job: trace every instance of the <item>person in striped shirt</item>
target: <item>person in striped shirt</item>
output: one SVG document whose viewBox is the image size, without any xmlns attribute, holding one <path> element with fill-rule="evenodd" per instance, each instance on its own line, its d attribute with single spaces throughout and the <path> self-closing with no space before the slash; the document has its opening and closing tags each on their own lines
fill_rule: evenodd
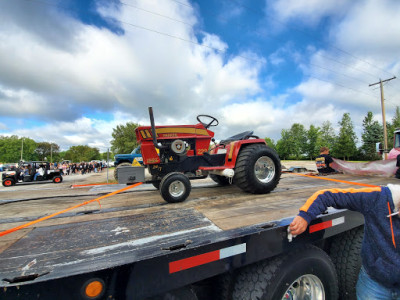
<svg viewBox="0 0 400 300">
<path fill-rule="evenodd" d="M 329 207 L 333 207 L 339 209 L 347 209 L 360 212 L 364 215 L 364 234 L 361 251 L 362 265 L 359 276 L 356 289 L 357 295 L 357 299 L 395 299 L 400 300 L 400 219 L 399 215 L 400 201 L 400 185 L 394 185 L 390 184 L 386 187 L 372 187 L 357 189 L 328 189 L 319 191 L 313 194 L 300 209 L 299 213 L 289 226 L 291 234 L 295 236 L 304 232 L 307 228 L 310 222 Z"/>
</svg>

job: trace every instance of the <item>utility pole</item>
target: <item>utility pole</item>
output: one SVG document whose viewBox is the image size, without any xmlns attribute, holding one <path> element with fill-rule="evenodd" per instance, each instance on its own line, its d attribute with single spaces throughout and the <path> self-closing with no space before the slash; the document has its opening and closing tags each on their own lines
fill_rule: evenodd
<svg viewBox="0 0 400 300">
<path fill-rule="evenodd" d="M 23 157 L 23 144 L 24 138 L 22 138 L 21 147 L 21 152 L 20 161 L 22 161 Z"/>
<path fill-rule="evenodd" d="M 379 82 L 374 83 L 369 85 L 370 87 L 376 85 L 376 84 L 380 84 L 381 100 L 382 116 L 383 124 L 384 144 L 384 159 L 387 160 L 388 147 L 387 138 L 387 134 L 386 121 L 385 112 L 384 97 L 383 82 L 387 82 L 397 78 L 395 76 L 393 77 L 385 80 L 381 80 L 380 78 Z"/>
</svg>

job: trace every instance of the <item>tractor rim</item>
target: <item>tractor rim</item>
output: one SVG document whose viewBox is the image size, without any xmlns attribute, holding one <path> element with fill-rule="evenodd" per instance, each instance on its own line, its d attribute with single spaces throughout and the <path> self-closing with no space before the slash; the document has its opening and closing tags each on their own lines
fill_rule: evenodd
<svg viewBox="0 0 400 300">
<path fill-rule="evenodd" d="M 5 180 L 4 183 L 6 186 L 11 186 L 12 185 L 12 181 L 10 180 Z"/>
<path fill-rule="evenodd" d="M 178 180 L 176 180 L 172 182 L 169 187 L 169 191 L 170 195 L 174 197 L 178 197 L 182 196 L 185 192 L 185 187 L 182 181 Z"/>
<path fill-rule="evenodd" d="M 295 280 L 286 291 L 281 300 L 293 300 L 297 299 L 312 300 L 319 300 L 325 299 L 325 294 L 324 287 L 320 279 L 314 275 L 308 274 L 300 277 Z"/>
<path fill-rule="evenodd" d="M 273 178 L 275 174 L 275 166 L 273 161 L 270 157 L 266 156 L 261 156 L 256 162 L 254 168 L 255 175 L 258 180 L 263 183 L 267 183 L 271 181 Z"/>
<path fill-rule="evenodd" d="M 61 182 L 60 181 L 60 178 L 58 177 L 56 177 L 54 181 L 57 183 Z"/>
</svg>

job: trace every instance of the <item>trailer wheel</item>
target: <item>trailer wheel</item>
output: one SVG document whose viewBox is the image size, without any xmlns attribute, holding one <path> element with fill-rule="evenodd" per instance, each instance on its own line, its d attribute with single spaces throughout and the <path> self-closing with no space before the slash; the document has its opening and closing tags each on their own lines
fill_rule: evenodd
<svg viewBox="0 0 400 300">
<path fill-rule="evenodd" d="M 190 193 L 191 189 L 191 184 L 189 178 L 181 173 L 176 172 L 172 172 L 163 177 L 160 183 L 160 191 L 161 195 L 166 202 L 173 203 L 182 202 L 186 200 Z"/>
<path fill-rule="evenodd" d="M 118 180 L 118 176 L 117 172 L 118 173 L 117 171 L 119 167 L 129 166 L 133 165 L 132 164 L 128 162 L 124 162 L 119 164 L 115 167 L 114 172 L 114 176 L 115 180 Z"/>
<path fill-rule="evenodd" d="M 15 185 L 15 181 L 13 179 L 9 178 L 8 179 L 4 179 L 2 182 L 2 185 L 5 187 L 9 187 Z"/>
<path fill-rule="evenodd" d="M 364 228 L 362 227 L 355 228 L 340 235 L 334 238 L 331 247 L 331 257 L 334 264 L 335 264 L 339 279 L 339 287 L 340 299 L 347 300 L 356 299 L 356 286 L 360 269 L 362 264 L 360 253 L 362 244 Z"/>
<path fill-rule="evenodd" d="M 54 182 L 52 183 L 61 183 L 63 179 L 62 178 L 61 176 L 57 176 L 55 177 L 54 177 L 52 181 Z"/>
<path fill-rule="evenodd" d="M 337 278 L 335 268 L 329 257 L 323 250 L 311 245 L 303 247 L 284 255 L 249 266 L 241 270 L 236 280 L 232 299 L 247 299 L 251 300 L 262 299 L 320 299 L 337 299 L 338 295 Z"/>
<path fill-rule="evenodd" d="M 236 163 L 234 181 L 236 185 L 246 192 L 257 194 L 267 193 L 273 190 L 277 185 L 279 183 L 281 171 L 281 164 L 278 156 L 274 150 L 262 144 L 254 144 L 246 147 L 240 151 Z"/>
<path fill-rule="evenodd" d="M 222 186 L 230 185 L 229 178 L 226 178 L 228 177 L 212 174 L 210 174 L 210 177 L 213 181 Z"/>
</svg>

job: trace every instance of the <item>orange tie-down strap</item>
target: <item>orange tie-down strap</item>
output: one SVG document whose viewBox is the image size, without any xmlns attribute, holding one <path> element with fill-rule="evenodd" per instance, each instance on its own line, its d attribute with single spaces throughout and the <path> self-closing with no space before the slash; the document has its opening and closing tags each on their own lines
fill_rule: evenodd
<svg viewBox="0 0 400 300">
<path fill-rule="evenodd" d="M 0 237 L 11 233 L 30 226 L 46 220 L 74 209 L 91 203 L 97 201 L 99 204 L 101 209 L 101 207 L 100 200 L 117 194 L 138 186 L 142 184 L 141 182 L 126 187 L 99 197 L 95 199 L 90 200 L 68 208 L 52 214 L 38 219 L 24 224 L 4 231 L 0 232 Z"/>
<path fill-rule="evenodd" d="M 306 177 L 310 177 L 311 178 L 324 180 L 337 182 L 349 184 L 354 185 L 356 185 L 368 187 L 378 187 L 380 186 L 356 182 L 342 180 L 330 178 L 316 176 L 314 175 L 309 175 L 297 173 L 292 173 L 292 174 Z"/>
</svg>

